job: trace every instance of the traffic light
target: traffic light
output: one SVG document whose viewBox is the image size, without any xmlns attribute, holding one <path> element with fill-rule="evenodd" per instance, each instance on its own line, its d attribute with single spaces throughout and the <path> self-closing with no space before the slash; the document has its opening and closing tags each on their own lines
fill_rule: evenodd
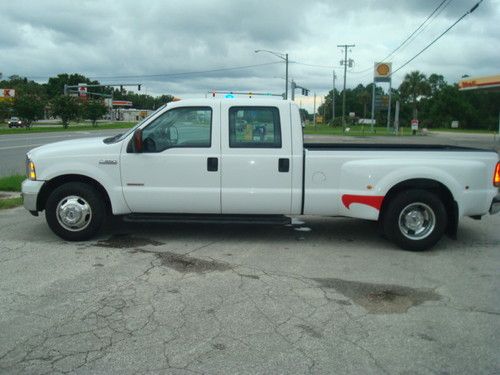
<svg viewBox="0 0 500 375">
<path fill-rule="evenodd" d="M 308 96 L 309 90 L 304 88 L 302 88 L 302 95 L 307 96 Z"/>
<path fill-rule="evenodd" d="M 141 91 L 141 84 L 139 84 L 138 87 L 138 91 Z"/>
</svg>

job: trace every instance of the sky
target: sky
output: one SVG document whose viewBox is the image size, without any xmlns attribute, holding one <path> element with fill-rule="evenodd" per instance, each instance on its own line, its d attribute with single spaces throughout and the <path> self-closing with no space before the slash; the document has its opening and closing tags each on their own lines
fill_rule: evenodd
<svg viewBox="0 0 500 375">
<path fill-rule="evenodd" d="M 446 0 L 410 43 L 385 60 L 440 4 L 442 0 L 333 0 L 328 1 L 268 0 L 256 1 L 246 0 L 150 0 L 146 1 L 128 0 L 55 1 L 45 0 L 0 0 L 0 70 L 4 78 L 16 74 L 42 82 L 60 73 L 80 73 L 106 83 L 142 83 L 142 91 L 151 95 L 172 94 L 181 98 L 204 97 L 208 91 L 219 90 L 283 93 L 285 86 L 285 63 L 279 58 L 267 52 L 254 53 L 258 48 L 289 55 L 289 78 L 318 94 L 318 106 L 322 97 L 333 87 L 333 69 L 337 75 L 336 88 L 341 90 L 343 83 L 342 51 L 337 44 L 354 44 L 347 54 L 354 64 L 347 71 L 347 87 L 370 83 L 373 78 L 373 65 L 375 61 L 391 61 L 394 71 L 412 57 L 472 7 L 478 0 Z M 393 75 L 393 87 L 398 87 L 407 72 L 418 70 L 428 75 L 434 73 L 442 74 L 449 83 L 457 82 L 464 75 L 476 76 L 500 74 L 500 0 L 484 0 L 476 10 L 465 18 L 419 57 Z M 313 96 L 305 97 L 296 91 L 296 102 L 310 110 Z"/>
</svg>

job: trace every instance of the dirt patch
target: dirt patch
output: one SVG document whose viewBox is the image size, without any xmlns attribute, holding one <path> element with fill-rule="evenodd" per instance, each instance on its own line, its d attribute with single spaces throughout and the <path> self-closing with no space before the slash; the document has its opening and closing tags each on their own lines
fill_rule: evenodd
<svg viewBox="0 0 500 375">
<path fill-rule="evenodd" d="M 120 249 L 127 248 L 136 248 L 145 246 L 150 245 L 157 246 L 164 245 L 161 242 L 145 238 L 138 237 L 132 236 L 128 234 L 116 234 L 105 240 L 99 240 L 96 244 L 96 246 L 108 248 L 116 248 Z"/>
<path fill-rule="evenodd" d="M 169 252 L 156 252 L 140 249 L 135 249 L 134 252 L 148 253 L 153 254 L 161 261 L 161 265 L 171 268 L 182 273 L 199 273 L 199 274 L 216 271 L 223 272 L 231 269 L 232 268 L 229 264 L 215 261 L 216 260 L 206 260 L 188 256 L 186 255 Z"/>
<path fill-rule="evenodd" d="M 370 313 L 377 314 L 406 313 L 410 307 L 419 305 L 427 301 L 439 301 L 441 297 L 433 289 L 419 289 L 395 285 L 368 283 L 331 278 L 317 278 L 312 280 L 316 280 L 323 288 L 332 288 L 334 289 L 364 308 Z"/>
</svg>

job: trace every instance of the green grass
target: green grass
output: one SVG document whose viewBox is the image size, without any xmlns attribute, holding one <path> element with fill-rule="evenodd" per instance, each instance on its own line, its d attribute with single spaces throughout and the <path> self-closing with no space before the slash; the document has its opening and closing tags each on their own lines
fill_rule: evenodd
<svg viewBox="0 0 500 375">
<path fill-rule="evenodd" d="M 87 123 L 81 124 L 74 124 L 70 123 L 67 129 L 64 129 L 61 124 L 57 125 L 53 125 L 50 127 L 37 127 L 36 124 L 29 129 L 23 128 L 9 128 L 6 126 L 0 127 L 0 135 L 11 134 L 25 134 L 34 133 L 57 132 L 80 131 L 94 131 L 112 129 L 128 129 L 137 123 L 135 122 L 119 122 L 115 123 L 99 123 L 95 128 Z"/>
<path fill-rule="evenodd" d="M 386 127 L 374 127 L 374 132 L 371 132 L 371 128 L 370 125 L 360 125 L 348 126 L 345 128 L 349 128 L 349 131 L 343 132 L 342 126 L 317 125 L 316 127 L 309 125 L 304 128 L 304 134 L 315 135 L 322 135 L 345 136 L 393 136 L 397 135 L 392 131 L 388 131 Z M 410 135 L 411 133 L 410 129 L 406 128 L 401 131 L 399 135 Z"/>
<path fill-rule="evenodd" d="M 12 176 L 0 177 L 0 191 L 5 191 L 20 192 L 21 190 L 21 184 L 24 179 L 26 179 L 27 178 L 23 175 L 10 175 Z"/>
<path fill-rule="evenodd" d="M 460 128 L 456 129 L 448 128 L 431 128 L 427 130 L 431 131 L 429 132 L 437 131 L 442 132 L 459 133 L 480 134 L 493 134 L 498 132 L 498 130 L 478 129 L 464 129 Z"/>
<path fill-rule="evenodd" d="M 13 208 L 19 206 L 23 204 L 23 201 L 21 197 L 18 197 L 16 198 L 0 199 L 0 210 L 2 209 L 6 209 Z"/>
</svg>

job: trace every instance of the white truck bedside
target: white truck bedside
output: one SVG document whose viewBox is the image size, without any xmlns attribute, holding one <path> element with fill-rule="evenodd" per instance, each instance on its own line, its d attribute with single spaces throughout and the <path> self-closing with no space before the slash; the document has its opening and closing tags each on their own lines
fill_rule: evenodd
<svg viewBox="0 0 500 375">
<path fill-rule="evenodd" d="M 199 99 L 169 103 L 124 134 L 106 138 L 80 139 L 49 144 L 32 150 L 27 154 L 27 178 L 22 187 L 25 208 L 36 215 L 44 210 L 49 227 L 65 240 L 85 240 L 95 236 L 108 214 L 121 215 L 128 221 L 174 221 L 287 223 L 290 215 L 344 216 L 378 221 L 387 237 L 401 247 L 410 250 L 423 250 L 431 247 L 446 233 L 455 235 L 460 217 L 469 216 L 475 218 L 499 211 L 500 165 L 496 151 L 449 146 L 422 145 L 338 144 L 304 144 L 299 109 L 291 101 L 250 99 Z"/>
</svg>

